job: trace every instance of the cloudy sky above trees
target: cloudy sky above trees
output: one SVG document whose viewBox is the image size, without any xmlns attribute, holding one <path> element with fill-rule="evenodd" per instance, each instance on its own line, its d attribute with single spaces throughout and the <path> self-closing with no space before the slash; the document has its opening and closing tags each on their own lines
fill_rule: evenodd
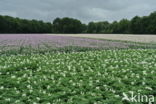
<svg viewBox="0 0 156 104">
<path fill-rule="evenodd" d="M 82 22 L 87 23 L 91 21 L 106 21 L 104 20 L 110 21 L 119 20 L 123 18 L 127 18 L 130 19 L 136 15 L 140 16 L 149 15 L 151 12 L 156 11 L 156 0 L 0 0 L 0 15 L 6 15 L 23 18 L 28 19 L 35 19 L 47 21 L 51 21 L 57 17 L 70 17 L 80 19 Z"/>
</svg>

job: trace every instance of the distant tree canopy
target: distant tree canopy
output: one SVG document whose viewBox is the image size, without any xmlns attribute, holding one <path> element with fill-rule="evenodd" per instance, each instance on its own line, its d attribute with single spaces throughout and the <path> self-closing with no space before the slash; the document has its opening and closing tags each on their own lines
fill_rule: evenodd
<svg viewBox="0 0 156 104">
<path fill-rule="evenodd" d="M 118 21 L 114 21 L 113 23 L 106 22 L 108 21 L 100 22 L 90 22 L 87 27 L 87 33 L 108 33 L 112 34 L 110 33 L 117 34 L 156 34 L 156 12 L 151 13 L 149 16 L 147 16 L 142 17 L 136 16 L 130 20 L 124 19 L 121 20 L 117 22 Z"/>
<path fill-rule="evenodd" d="M 82 24 L 80 20 L 75 19 L 66 17 L 64 18 L 57 18 L 51 23 L 35 20 L 29 20 L 11 17 L 9 16 L 0 16 L 0 33 L 97 33 L 106 34 L 104 33 L 111 34 L 156 34 L 156 12 L 154 12 L 147 16 L 142 17 L 136 16 L 130 20 L 124 19 L 110 23 L 108 21 L 96 22 L 91 22 L 86 25 L 87 24 Z"/>
<path fill-rule="evenodd" d="M 66 17 L 61 19 L 60 18 L 56 18 L 53 22 L 53 27 L 54 33 L 83 33 L 81 32 L 85 31 L 85 25 L 80 22 L 82 21 L 79 21 L 79 20 Z"/>
<path fill-rule="evenodd" d="M 46 23 L 42 21 L 33 20 L 29 20 L 23 19 L 15 18 L 8 16 L 0 16 L 0 33 L 51 33 L 52 31 L 52 24 L 50 23 Z"/>
<path fill-rule="evenodd" d="M 87 33 L 110 33 L 111 29 L 110 31 L 110 23 L 106 21 L 102 22 L 90 22 L 87 27 L 89 27 L 87 29 Z"/>
</svg>

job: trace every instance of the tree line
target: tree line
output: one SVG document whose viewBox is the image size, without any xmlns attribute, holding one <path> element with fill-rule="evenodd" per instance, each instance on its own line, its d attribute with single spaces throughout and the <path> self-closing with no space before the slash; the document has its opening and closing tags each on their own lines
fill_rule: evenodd
<svg viewBox="0 0 156 104">
<path fill-rule="evenodd" d="M 15 18 L 8 16 L 0 16 L 0 33 L 51 33 L 52 31 L 52 24 L 50 23 L 46 23 L 42 21 L 33 20 L 29 20 L 17 18 Z"/>
<path fill-rule="evenodd" d="M 136 16 L 130 20 L 124 19 L 123 19 L 119 21 L 115 21 L 111 23 L 107 21 L 97 22 L 91 22 L 87 24 L 83 24 L 80 20 L 66 17 L 64 18 L 56 18 L 52 23 L 48 22 L 45 22 L 37 20 L 29 20 L 11 17 L 12 16 L 1 16 L 0 14 L 0 33 L 87 33 L 106 34 L 156 34 L 156 12 L 152 12 L 149 16 L 144 16 L 142 17 Z"/>
</svg>

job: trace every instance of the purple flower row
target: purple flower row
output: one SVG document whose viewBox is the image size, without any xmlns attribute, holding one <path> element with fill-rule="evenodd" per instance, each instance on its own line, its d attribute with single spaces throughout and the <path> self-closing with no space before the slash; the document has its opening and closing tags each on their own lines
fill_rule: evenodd
<svg viewBox="0 0 156 104">
<path fill-rule="evenodd" d="M 41 47 L 39 48 L 55 48 L 69 46 L 89 47 L 92 48 L 114 48 L 116 47 L 121 48 L 125 48 L 127 47 L 126 44 L 124 44 L 120 42 L 114 42 L 95 39 L 83 38 L 74 37 L 66 36 L 49 35 L 47 34 L 1 34 L 0 37 L 0 47 L 11 48 L 15 47 L 17 48 L 22 46 L 23 47 L 31 46 L 31 47 L 35 48 L 39 46 Z"/>
</svg>

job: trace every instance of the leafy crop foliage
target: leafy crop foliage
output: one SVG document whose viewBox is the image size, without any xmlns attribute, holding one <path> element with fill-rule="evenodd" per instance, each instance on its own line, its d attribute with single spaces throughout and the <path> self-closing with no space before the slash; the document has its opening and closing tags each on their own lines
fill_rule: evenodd
<svg viewBox="0 0 156 104">
<path fill-rule="evenodd" d="M 129 91 L 133 91 L 136 93 L 151 95 L 156 95 L 156 75 L 156 50 L 148 49 L 140 50 L 127 49 L 123 50 L 110 50 L 96 51 L 65 53 L 51 53 L 43 54 L 21 55 L 14 55 L 6 56 L 4 55 L 0 57 L 0 103 L 5 104 L 25 104 L 23 103 L 32 104 L 36 104 L 40 103 L 47 104 L 110 104 L 125 104 L 125 101 L 122 101 L 123 93 L 128 93 Z"/>
</svg>

